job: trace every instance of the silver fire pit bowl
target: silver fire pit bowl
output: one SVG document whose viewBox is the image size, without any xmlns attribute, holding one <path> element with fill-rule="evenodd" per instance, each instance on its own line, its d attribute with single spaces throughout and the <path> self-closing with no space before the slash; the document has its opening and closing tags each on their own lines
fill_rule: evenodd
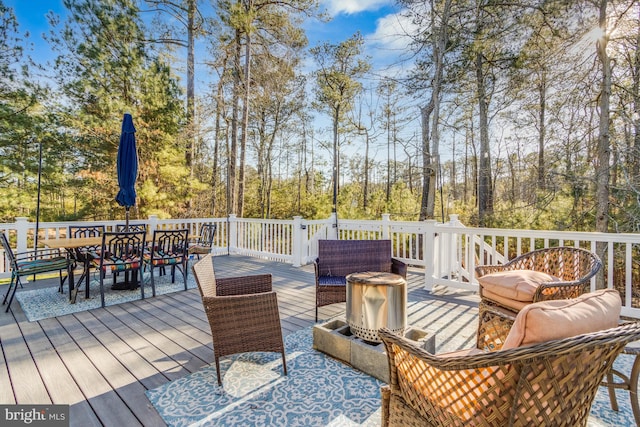
<svg viewBox="0 0 640 427">
<path fill-rule="evenodd" d="M 377 343 L 381 342 L 377 332 L 381 327 L 385 327 L 400 335 L 404 333 L 407 322 L 406 310 L 407 302 L 407 292 L 406 281 L 398 274 L 383 272 L 361 272 L 349 274 L 346 278 L 347 283 L 346 290 L 346 320 L 353 334 L 365 341 Z"/>
</svg>

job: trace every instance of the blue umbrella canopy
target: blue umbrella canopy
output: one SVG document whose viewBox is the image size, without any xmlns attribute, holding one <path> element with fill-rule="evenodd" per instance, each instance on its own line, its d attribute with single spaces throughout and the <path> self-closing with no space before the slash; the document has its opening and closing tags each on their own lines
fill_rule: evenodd
<svg viewBox="0 0 640 427">
<path fill-rule="evenodd" d="M 120 189 L 115 199 L 120 205 L 126 207 L 127 226 L 128 224 L 129 208 L 135 205 L 136 196 L 135 185 L 137 177 L 138 165 L 138 161 L 135 136 L 135 129 L 131 115 L 125 112 L 122 124 L 122 130 L 118 149 L 117 162 L 117 169 L 118 181 Z"/>
</svg>

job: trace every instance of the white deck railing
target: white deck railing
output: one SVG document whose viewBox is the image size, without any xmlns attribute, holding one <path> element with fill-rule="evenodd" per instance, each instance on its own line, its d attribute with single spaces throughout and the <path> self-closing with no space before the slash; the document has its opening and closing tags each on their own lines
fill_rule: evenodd
<svg viewBox="0 0 640 427">
<path fill-rule="evenodd" d="M 335 216 L 322 220 L 305 220 L 298 216 L 292 220 L 266 220 L 237 218 L 232 214 L 227 218 L 207 218 L 163 220 L 151 215 L 147 221 L 131 220 L 131 224 L 146 223 L 149 230 L 188 228 L 190 235 L 197 235 L 203 223 L 217 224 L 213 253 L 218 255 L 233 254 L 253 256 L 301 266 L 313 262 L 317 255 L 317 240 L 322 239 L 392 239 L 394 256 L 413 266 L 424 268 L 425 287 L 430 290 L 437 285 L 469 291 L 478 291 L 478 286 L 474 273 L 476 265 L 501 263 L 508 259 L 534 249 L 557 246 L 571 246 L 584 248 L 595 252 L 599 249 L 603 259 L 603 274 L 592 280 L 592 289 L 596 289 L 596 281 L 601 280 L 604 286 L 613 287 L 616 282 L 623 298 L 623 315 L 640 318 L 640 301 L 634 299 L 634 292 L 640 297 L 640 269 L 636 260 L 640 251 L 640 234 L 628 234 L 473 228 L 462 225 L 453 214 L 449 223 L 442 224 L 435 221 L 414 222 L 392 221 L 389 215 L 383 215 L 381 220 L 336 220 Z M 34 247 L 35 224 L 24 218 L 18 218 L 15 223 L 0 224 L 0 231 L 6 232 L 14 246 L 20 252 Z M 39 247 L 45 245 L 47 241 L 67 236 L 68 225 L 105 224 L 109 230 L 124 222 L 120 221 L 40 223 L 38 234 Z M 9 273 L 4 256 L 0 256 L 0 277 L 8 277 Z M 634 280 L 639 282 L 635 287 Z"/>
</svg>

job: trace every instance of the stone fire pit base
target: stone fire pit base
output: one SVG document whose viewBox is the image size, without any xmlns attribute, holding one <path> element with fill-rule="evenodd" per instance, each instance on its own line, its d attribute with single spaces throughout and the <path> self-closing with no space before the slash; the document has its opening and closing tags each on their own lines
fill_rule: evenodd
<svg viewBox="0 0 640 427">
<path fill-rule="evenodd" d="M 322 324 L 313 325 L 313 348 L 352 366 L 357 369 L 382 381 L 389 383 L 389 369 L 384 343 L 373 343 L 364 341 L 352 334 L 348 325 L 344 319 L 336 318 Z M 435 334 L 413 327 L 409 327 L 405 330 L 404 337 L 412 341 L 418 346 L 435 355 Z"/>
</svg>

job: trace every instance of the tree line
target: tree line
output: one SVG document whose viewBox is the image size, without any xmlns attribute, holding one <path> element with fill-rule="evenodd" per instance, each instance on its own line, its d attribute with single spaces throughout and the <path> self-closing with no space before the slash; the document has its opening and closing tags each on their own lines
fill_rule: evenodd
<svg viewBox="0 0 640 427">
<path fill-rule="evenodd" d="M 134 119 L 139 156 L 138 199 L 132 215 L 142 218 L 154 213 L 163 218 L 222 216 L 232 213 L 245 217 L 274 218 L 325 218 L 333 211 L 346 218 L 372 218 L 386 212 L 401 220 L 446 219 L 447 213 L 457 213 L 468 225 L 633 232 L 639 227 L 640 139 L 640 3 L 630 0 L 569 0 L 513 2 L 486 0 L 398 0 L 395 6 L 397 62 L 385 68 L 377 67 L 367 36 L 356 32 L 345 40 L 309 46 L 304 23 L 321 24 L 329 19 L 316 0 L 63 0 L 66 14 L 49 14 L 46 39 L 55 59 L 41 61 L 11 8 L 0 2 L 0 192 L 3 202 L 0 213 L 5 222 L 17 216 L 35 217 L 40 149 L 42 151 L 40 220 L 94 220 L 119 218 L 124 213 L 114 200 L 117 189 L 115 162 L 122 114 L 129 111 Z"/>
</svg>

